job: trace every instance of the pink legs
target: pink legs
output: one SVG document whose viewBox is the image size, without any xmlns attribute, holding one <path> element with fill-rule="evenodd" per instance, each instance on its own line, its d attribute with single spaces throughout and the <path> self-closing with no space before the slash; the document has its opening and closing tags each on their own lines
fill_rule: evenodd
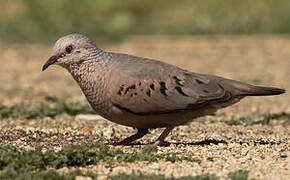
<svg viewBox="0 0 290 180">
<path fill-rule="evenodd" d="M 136 134 L 133 135 L 128 137 L 121 141 L 116 143 L 113 143 L 113 145 L 127 145 L 133 141 L 137 140 L 137 139 L 141 138 L 149 132 L 148 129 L 136 129 L 138 130 Z"/>
<path fill-rule="evenodd" d="M 169 143 L 167 143 L 164 141 L 165 139 L 168 135 L 173 129 L 175 127 L 167 127 L 158 138 L 157 141 L 152 145 L 156 146 L 160 146 L 168 144 Z"/>
<path fill-rule="evenodd" d="M 143 137 L 145 135 L 149 132 L 148 129 L 136 129 L 138 130 L 136 134 L 133 135 L 128 137 L 121 141 L 116 143 L 113 143 L 113 145 L 127 145 L 136 140 Z M 157 141 L 152 145 L 156 146 L 160 146 L 168 144 L 164 141 L 165 139 L 168 135 L 173 129 L 175 127 L 167 127 L 158 138 Z"/>
</svg>

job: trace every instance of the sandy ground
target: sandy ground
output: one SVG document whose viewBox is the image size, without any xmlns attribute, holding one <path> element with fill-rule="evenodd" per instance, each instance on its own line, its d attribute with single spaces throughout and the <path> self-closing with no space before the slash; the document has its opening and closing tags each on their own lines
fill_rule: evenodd
<svg viewBox="0 0 290 180">
<path fill-rule="evenodd" d="M 185 162 L 164 162 L 150 163 L 146 162 L 130 163 L 117 163 L 109 167 L 104 163 L 82 168 L 91 170 L 104 176 L 125 172 L 129 173 L 133 171 L 148 173 L 164 174 L 168 177 L 172 175 L 178 177 L 188 175 L 196 175 L 204 173 L 214 173 L 224 178 L 228 173 L 239 169 L 250 170 L 250 178 L 265 179 L 290 179 L 290 158 L 289 119 L 273 120 L 269 125 L 237 126 L 228 126 L 222 121 L 240 117 L 250 117 L 256 120 L 261 119 L 262 115 L 268 113 L 278 113 L 283 112 L 290 113 L 290 95 L 287 93 L 281 96 L 269 97 L 255 97 L 247 98 L 236 105 L 219 111 L 216 116 L 200 118 L 189 125 L 175 128 L 167 140 L 172 143 L 169 147 L 158 147 L 158 152 L 176 152 L 201 159 L 201 163 Z M 127 53 L 161 60 L 195 72 L 213 74 L 247 82 L 280 87 L 290 91 L 290 36 L 206 36 L 184 37 L 155 37 L 137 36 L 119 45 L 101 47 L 106 50 Z M 46 95 L 54 95 L 71 102 L 79 102 L 85 105 L 86 101 L 79 88 L 67 72 L 59 67 L 51 67 L 46 72 L 41 72 L 42 65 L 50 55 L 50 47 L 42 45 L 15 45 L 5 46 L 0 44 L 0 100 L 3 104 L 10 105 L 22 103 L 40 103 Z M 28 120 L 20 119 L 0 119 L 0 144 L 12 144 L 19 147 L 32 148 L 39 145 L 59 149 L 67 144 L 89 142 L 110 142 L 119 140 L 133 133 L 133 129 L 114 124 L 102 119 L 91 121 L 65 115 L 61 115 L 53 119 L 48 118 Z M 152 130 L 149 135 L 140 140 L 141 143 L 147 144 L 155 140 L 162 130 Z M 129 146 L 122 149 L 130 149 L 135 148 Z M 89 132 L 84 131 L 84 128 L 90 128 Z"/>
</svg>

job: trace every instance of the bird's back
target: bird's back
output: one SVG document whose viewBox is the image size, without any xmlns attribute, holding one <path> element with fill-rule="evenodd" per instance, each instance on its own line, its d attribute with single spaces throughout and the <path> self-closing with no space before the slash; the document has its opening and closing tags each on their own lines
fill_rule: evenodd
<svg viewBox="0 0 290 180">
<path fill-rule="evenodd" d="M 188 111 L 191 117 L 185 116 L 186 120 L 180 122 L 190 121 L 195 117 L 213 113 L 218 109 L 234 104 L 246 96 L 263 95 L 274 95 L 283 93 L 284 90 L 276 88 L 255 86 L 240 82 L 216 76 L 190 72 L 169 64 L 154 60 L 123 54 L 111 53 L 110 56 L 112 63 L 112 74 L 109 82 L 110 84 L 109 96 L 114 110 L 112 113 L 117 112 L 122 112 L 127 114 L 134 115 L 134 119 L 138 121 L 138 117 L 147 117 L 145 121 L 150 121 L 150 117 L 154 121 L 160 120 L 161 116 L 166 116 L 168 124 L 178 121 L 172 117 L 173 114 L 183 114 Z M 202 111 L 205 109 L 211 109 L 206 112 Z M 115 116 L 120 119 L 121 115 Z M 148 124 L 154 124 L 152 121 Z M 199 114 L 197 112 L 203 112 Z"/>
</svg>

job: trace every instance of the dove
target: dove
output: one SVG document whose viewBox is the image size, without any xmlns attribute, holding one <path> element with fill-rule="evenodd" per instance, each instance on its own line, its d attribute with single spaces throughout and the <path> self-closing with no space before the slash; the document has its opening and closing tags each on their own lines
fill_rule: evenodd
<svg viewBox="0 0 290 180">
<path fill-rule="evenodd" d="M 52 55 L 42 67 L 43 71 L 52 65 L 59 65 L 67 70 L 78 84 L 90 105 L 97 113 L 106 119 L 115 123 L 137 129 L 136 133 L 113 145 L 128 145 L 132 142 L 146 135 L 150 129 L 159 128 L 166 128 L 154 143 L 154 145 L 159 146 L 167 144 L 165 139 L 174 127 L 187 124 L 196 118 L 208 115 L 214 115 L 217 110 L 233 105 L 248 96 L 260 96 L 277 95 L 285 93 L 285 90 L 280 88 L 256 86 L 241 82 L 217 76 L 192 72 L 180 68 L 157 60 L 119 53 L 107 52 L 97 47 L 95 43 L 85 36 L 80 34 L 69 34 L 57 40 L 52 51 Z"/>
</svg>

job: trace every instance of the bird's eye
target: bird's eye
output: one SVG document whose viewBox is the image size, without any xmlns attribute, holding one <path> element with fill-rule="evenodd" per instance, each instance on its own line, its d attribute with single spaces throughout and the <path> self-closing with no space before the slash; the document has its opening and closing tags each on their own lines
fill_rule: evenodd
<svg viewBox="0 0 290 180">
<path fill-rule="evenodd" d="M 65 50 L 67 52 L 65 53 L 69 53 L 68 54 L 72 52 L 73 47 L 70 45 L 68 46 L 67 46 Z"/>
</svg>

